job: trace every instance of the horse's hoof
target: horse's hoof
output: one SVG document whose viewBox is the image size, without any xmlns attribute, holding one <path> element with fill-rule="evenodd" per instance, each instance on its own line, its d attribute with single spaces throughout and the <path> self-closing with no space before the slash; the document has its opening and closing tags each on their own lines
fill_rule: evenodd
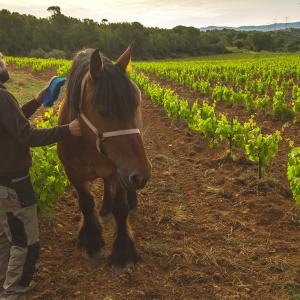
<svg viewBox="0 0 300 300">
<path fill-rule="evenodd" d="M 103 256 L 104 258 L 104 249 L 101 249 L 91 255 L 89 254 L 88 253 L 86 249 L 82 249 L 81 252 L 82 257 L 85 259 L 89 261 L 93 261 L 101 259 Z"/>
<path fill-rule="evenodd" d="M 100 213 L 99 220 L 99 221 L 101 225 L 105 224 L 109 222 L 113 219 L 113 214 L 111 213 L 107 213 L 109 214 L 101 215 Z"/>
<path fill-rule="evenodd" d="M 119 265 L 114 265 L 112 266 L 113 270 L 113 272 L 117 275 L 123 275 L 127 273 L 130 273 L 134 268 L 134 264 L 132 263 L 128 263 L 125 267 L 117 266 Z"/>
</svg>

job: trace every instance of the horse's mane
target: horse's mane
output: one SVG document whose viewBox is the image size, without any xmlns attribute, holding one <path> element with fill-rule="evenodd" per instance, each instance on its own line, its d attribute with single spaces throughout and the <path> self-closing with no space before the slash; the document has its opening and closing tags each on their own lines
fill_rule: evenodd
<svg viewBox="0 0 300 300">
<path fill-rule="evenodd" d="M 107 114 L 111 113 L 124 120 L 129 120 L 134 114 L 138 105 L 138 96 L 136 88 L 124 71 L 116 65 L 111 62 L 107 57 L 101 55 L 104 67 L 102 75 L 94 85 L 94 91 L 93 104 L 95 107 L 102 105 Z M 67 87 L 67 97 L 73 109 L 77 113 L 79 113 L 79 106 L 81 94 L 81 84 L 84 77 L 89 70 L 91 56 L 95 49 L 86 49 L 78 52 L 75 56 L 72 67 L 70 71 Z"/>
</svg>

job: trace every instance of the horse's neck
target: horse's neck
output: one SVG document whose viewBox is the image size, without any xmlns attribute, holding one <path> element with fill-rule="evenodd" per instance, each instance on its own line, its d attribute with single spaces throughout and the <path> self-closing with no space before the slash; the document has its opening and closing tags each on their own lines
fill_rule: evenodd
<svg viewBox="0 0 300 300">
<path fill-rule="evenodd" d="M 73 108 L 72 105 L 71 100 L 66 97 L 63 101 L 61 107 L 60 106 L 59 119 L 59 124 L 62 125 L 70 123 L 73 120 L 78 117 L 78 115 Z"/>
</svg>

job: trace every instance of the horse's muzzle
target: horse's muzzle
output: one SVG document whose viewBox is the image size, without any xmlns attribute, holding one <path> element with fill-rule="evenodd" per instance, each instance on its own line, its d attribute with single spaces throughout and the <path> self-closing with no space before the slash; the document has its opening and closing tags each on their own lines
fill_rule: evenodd
<svg viewBox="0 0 300 300">
<path fill-rule="evenodd" d="M 129 183 L 132 188 L 133 189 L 137 190 L 138 189 L 144 188 L 146 184 L 150 177 L 150 175 L 147 175 L 141 174 L 137 172 L 134 172 L 130 174 L 129 179 Z"/>
</svg>

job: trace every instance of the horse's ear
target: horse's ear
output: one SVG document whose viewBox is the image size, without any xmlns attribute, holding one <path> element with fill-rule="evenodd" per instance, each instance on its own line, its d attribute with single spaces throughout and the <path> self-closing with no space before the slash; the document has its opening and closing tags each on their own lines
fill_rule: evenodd
<svg viewBox="0 0 300 300">
<path fill-rule="evenodd" d="M 127 67 L 129 64 L 131 60 L 131 55 L 133 43 L 131 43 L 121 56 L 118 58 L 115 64 L 119 66 L 119 67 L 125 71 L 126 71 Z"/>
<path fill-rule="evenodd" d="M 90 62 L 90 74 L 93 80 L 95 80 L 99 79 L 103 70 L 103 64 L 99 49 L 96 49 L 92 54 Z"/>
</svg>

